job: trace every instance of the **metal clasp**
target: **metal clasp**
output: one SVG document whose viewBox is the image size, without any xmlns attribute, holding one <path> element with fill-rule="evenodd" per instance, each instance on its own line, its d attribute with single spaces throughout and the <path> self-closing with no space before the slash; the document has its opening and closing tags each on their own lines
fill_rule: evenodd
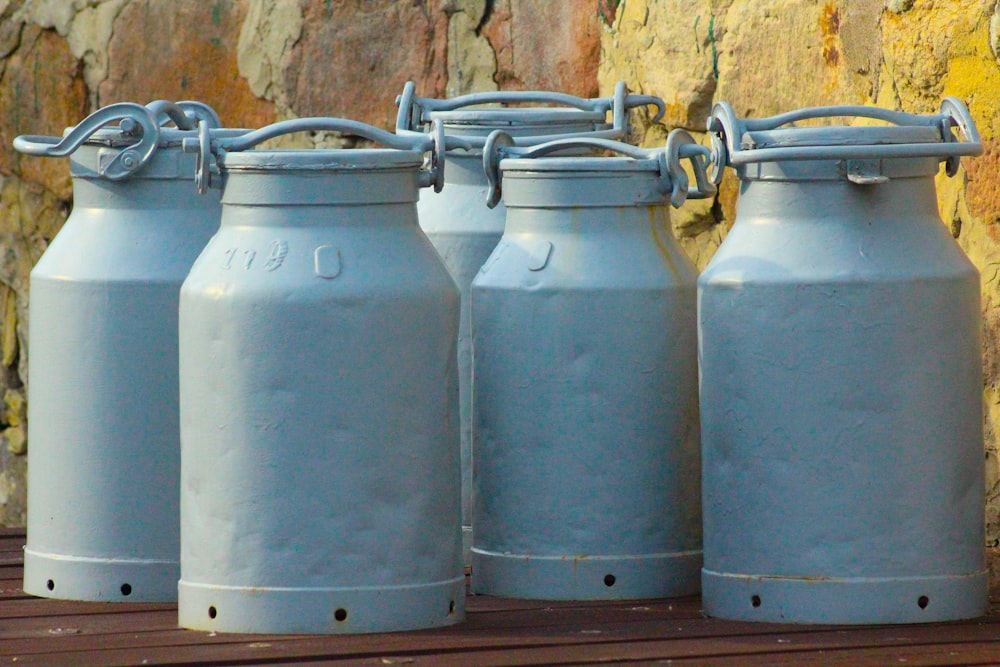
<svg viewBox="0 0 1000 667">
<path fill-rule="evenodd" d="M 882 174 L 882 160 L 874 159 L 848 159 L 845 164 L 847 179 L 851 182 L 860 185 L 873 185 L 882 184 L 888 182 L 889 178 Z"/>
<path fill-rule="evenodd" d="M 159 123 L 155 114 L 144 106 L 132 103 L 115 103 L 96 111 L 74 127 L 62 138 L 40 135 L 22 135 L 15 138 L 13 144 L 15 149 L 25 154 L 48 157 L 61 157 L 68 156 L 106 125 L 119 120 L 119 133 L 124 138 L 138 138 L 137 142 L 121 150 L 115 157 L 99 167 L 98 174 L 112 181 L 121 180 L 138 171 L 148 162 L 160 142 Z"/>
</svg>

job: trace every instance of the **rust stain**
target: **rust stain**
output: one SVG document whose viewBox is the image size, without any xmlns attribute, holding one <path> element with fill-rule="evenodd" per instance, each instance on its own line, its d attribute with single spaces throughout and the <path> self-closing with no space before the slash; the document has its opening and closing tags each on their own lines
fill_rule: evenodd
<svg viewBox="0 0 1000 667">
<path fill-rule="evenodd" d="M 991 239 L 1000 243 L 1000 144 L 995 140 L 983 140 L 984 153 L 974 159 L 964 160 L 963 165 L 966 169 L 968 178 L 967 199 L 969 210 L 973 215 L 987 225 L 987 232 Z"/>
<path fill-rule="evenodd" d="M 680 277 L 680 273 L 670 249 L 661 235 L 661 233 L 669 233 L 669 227 L 664 218 L 665 207 L 648 206 L 647 211 L 649 218 L 651 233 L 654 242 L 659 252 L 666 262 L 672 274 L 676 277 Z"/>
<path fill-rule="evenodd" d="M 834 2 L 828 1 L 824 6 L 819 20 L 823 44 L 823 58 L 828 66 L 835 67 L 839 64 L 839 55 L 840 13 Z"/>
</svg>

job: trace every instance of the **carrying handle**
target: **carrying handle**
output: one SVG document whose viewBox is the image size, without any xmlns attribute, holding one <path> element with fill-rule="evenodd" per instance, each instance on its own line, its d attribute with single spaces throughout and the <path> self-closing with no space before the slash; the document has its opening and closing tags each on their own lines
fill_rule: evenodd
<svg viewBox="0 0 1000 667">
<path fill-rule="evenodd" d="M 671 203 L 678 208 L 689 198 L 698 199 L 714 196 L 716 189 L 707 174 L 707 165 L 711 158 L 711 150 L 697 143 L 690 133 L 682 129 L 675 129 L 669 133 L 665 148 L 642 148 L 600 137 L 576 136 L 555 140 L 531 147 L 518 147 L 510 135 L 500 130 L 492 132 L 487 138 L 483 151 L 483 164 L 489 186 L 487 196 L 487 204 L 491 209 L 498 204 L 502 196 L 502 171 L 499 163 L 506 158 L 538 158 L 557 152 L 579 148 L 587 148 L 611 151 L 638 160 L 649 161 L 651 169 L 655 165 L 659 175 L 662 191 L 671 193 Z M 683 158 L 690 160 L 696 179 L 696 187 L 691 188 L 688 176 L 680 162 Z"/>
<path fill-rule="evenodd" d="M 156 114 L 145 106 L 132 103 L 115 103 L 107 106 L 91 114 L 62 137 L 39 135 L 22 135 L 15 138 L 13 144 L 17 151 L 30 155 L 48 157 L 65 157 L 72 153 L 99 130 L 111 122 L 118 121 L 122 138 L 139 138 L 138 142 L 119 152 L 112 160 L 99 166 L 98 174 L 113 181 L 121 180 L 138 171 L 148 162 L 159 142 L 159 124 Z"/>
<path fill-rule="evenodd" d="M 254 131 L 233 137 L 215 137 L 206 121 L 199 121 L 198 138 L 185 138 L 182 143 L 182 150 L 198 154 L 196 169 L 196 182 L 199 192 L 204 193 L 210 185 L 211 159 L 227 152 L 238 152 L 250 149 L 265 141 L 296 132 L 317 131 L 332 131 L 363 138 L 394 149 L 415 151 L 423 153 L 431 152 L 430 164 L 421 170 L 420 187 L 433 186 L 438 193 L 444 185 L 444 167 L 446 150 L 454 148 L 469 148 L 468 143 L 456 137 L 445 137 L 442 124 L 436 123 L 432 134 L 417 133 L 397 135 L 361 122 L 346 119 L 325 117 L 308 117 L 277 122 Z"/>
<path fill-rule="evenodd" d="M 711 176 L 716 185 L 722 178 L 722 166 L 739 166 L 752 163 L 794 160 L 841 159 L 878 159 L 924 157 L 936 157 L 946 161 L 948 174 L 953 175 L 957 172 L 960 156 L 981 154 L 983 149 L 977 129 L 966 106 L 958 98 L 948 97 L 943 100 L 939 114 L 918 115 L 872 107 L 848 105 L 812 107 L 761 119 L 739 119 L 728 102 L 720 102 L 715 105 L 707 124 L 709 132 L 713 134 L 713 163 L 721 167 Z M 755 131 L 772 129 L 801 120 L 838 117 L 844 116 L 883 120 L 898 126 L 936 127 L 941 135 L 942 143 L 870 144 L 822 146 L 755 147 L 747 133 Z M 958 141 L 952 131 L 955 126 L 961 130 L 965 141 Z"/>
<path fill-rule="evenodd" d="M 616 83 L 614 96 L 603 98 L 583 98 L 563 93 L 544 91 L 495 91 L 474 93 L 443 100 L 416 96 L 414 83 L 410 81 L 405 84 L 403 93 L 395 98 L 398 109 L 396 125 L 396 134 L 421 133 L 424 125 L 432 120 L 431 113 L 439 111 L 450 111 L 465 107 L 488 104 L 534 103 L 556 105 L 591 112 L 612 112 L 611 128 L 582 133 L 578 136 L 614 139 L 626 136 L 628 132 L 628 109 L 649 105 L 656 106 L 657 110 L 652 122 L 658 122 L 666 112 L 665 102 L 657 96 L 628 93 L 624 80 Z M 567 135 L 524 137 L 514 142 L 538 144 L 558 139 Z M 469 141 L 478 147 L 485 146 L 485 139 L 470 137 Z"/>
<path fill-rule="evenodd" d="M 166 100 L 157 100 L 145 105 L 156 117 L 161 126 L 171 122 L 180 130 L 190 131 L 198 128 L 199 121 L 204 120 L 208 121 L 211 127 L 216 128 L 221 127 L 221 121 L 217 113 L 209 106 L 203 103 L 195 101 L 187 101 L 173 102 Z"/>
</svg>

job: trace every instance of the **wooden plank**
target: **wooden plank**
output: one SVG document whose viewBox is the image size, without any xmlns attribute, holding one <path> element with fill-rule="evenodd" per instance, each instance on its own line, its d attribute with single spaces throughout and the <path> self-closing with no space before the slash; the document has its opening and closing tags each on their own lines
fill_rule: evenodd
<svg viewBox="0 0 1000 667">
<path fill-rule="evenodd" d="M 33 598 L 20 591 L 22 531 L 0 529 L 0 662 L 49 665 L 220 664 L 411 664 L 474 665 L 585 664 L 667 661 L 677 665 L 800 665 L 808 662 L 835 665 L 888 665 L 1000 664 L 1000 606 L 995 603 L 991 614 L 977 621 L 921 625 L 844 627 L 746 623 L 707 618 L 701 613 L 699 597 L 664 600 L 597 602 L 550 602 L 474 596 L 467 598 L 467 622 L 442 629 L 403 633 L 342 636 L 279 636 L 219 634 L 177 629 L 175 604 L 93 603 Z"/>
<path fill-rule="evenodd" d="M 23 599 L 5 600 L 0 603 L 0 627 L 9 627 L 19 619 L 53 619 L 91 617 L 98 619 L 105 617 L 137 615 L 158 614 L 176 618 L 176 604 L 135 603 L 100 603 L 54 600 L 32 597 L 27 597 Z"/>
<path fill-rule="evenodd" d="M 572 664 L 585 664 L 588 660 L 605 661 L 752 656 L 771 654 L 835 651 L 865 652 L 873 648 L 916 646 L 921 651 L 935 644 L 976 644 L 974 652 L 1000 661 L 1000 653 L 995 624 L 974 622 L 927 626 L 894 626 L 815 630 L 805 626 L 765 626 L 771 633 L 747 633 L 746 625 L 707 620 L 690 626 L 671 628 L 660 619 L 638 624 L 608 624 L 596 632 L 571 623 L 531 634 L 511 633 L 505 628 L 472 632 L 463 626 L 424 632 L 332 637 L 280 637 L 225 635 L 179 631 L 163 633 L 124 633 L 111 644 L 108 637 L 89 637 L 67 632 L 47 642 L 43 650 L 21 652 L 22 645 L 13 637 L 4 637 L 3 653 L 24 662 L 40 658 L 44 664 L 126 664 L 140 657 L 149 664 L 188 664 L 234 660 L 243 665 L 260 661 L 347 660 L 435 656 L 435 663 L 489 665 L 547 663 L 567 658 Z M 965 650 L 963 659 L 973 654 Z"/>
</svg>

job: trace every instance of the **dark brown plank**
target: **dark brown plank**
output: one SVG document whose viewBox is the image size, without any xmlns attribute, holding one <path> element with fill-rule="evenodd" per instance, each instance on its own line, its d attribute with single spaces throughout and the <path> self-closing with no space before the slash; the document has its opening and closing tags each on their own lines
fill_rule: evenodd
<svg viewBox="0 0 1000 667">
<path fill-rule="evenodd" d="M 123 633 L 115 638 L 86 636 L 88 629 L 64 629 L 50 638 L 43 650 L 32 649 L 31 642 L 35 637 L 23 637 L 27 644 L 9 635 L 3 636 L 4 654 L 17 653 L 19 663 L 42 656 L 56 664 L 95 662 L 102 664 L 126 664 L 138 654 L 150 664 L 180 664 L 234 660 L 242 664 L 260 660 L 356 660 L 388 656 L 418 658 L 434 655 L 445 664 L 524 664 L 557 662 L 562 656 L 574 663 L 594 659 L 599 661 L 664 658 L 707 658 L 829 651 L 865 652 L 874 647 L 925 647 L 946 642 L 976 644 L 975 651 L 1000 659 L 995 623 L 973 623 L 814 630 L 808 626 L 763 626 L 707 620 L 677 627 L 658 619 L 637 623 L 606 624 L 595 630 L 568 621 L 563 626 L 538 629 L 531 633 L 511 633 L 508 628 L 481 628 L 478 632 L 461 625 L 445 630 L 406 633 L 336 637 L 250 637 L 179 631 L 156 633 Z"/>
<path fill-rule="evenodd" d="M 106 665 L 195 665 L 311 664 L 560 665 L 668 661 L 677 665 L 796 665 L 807 664 L 854 665 L 888 665 L 1000 664 L 1000 615 L 997 603 L 989 616 L 975 621 L 904 626 L 833 627 L 733 622 L 703 617 L 698 597 L 669 600 L 597 602 L 550 602 L 470 596 L 467 600 L 467 622 L 447 628 L 417 632 L 345 636 L 278 636 L 218 634 L 177 629 L 175 604 L 91 603 L 26 597 L 20 589 L 22 531 L 0 529 L 0 663 L 59 665 L 101 664 Z"/>
</svg>

